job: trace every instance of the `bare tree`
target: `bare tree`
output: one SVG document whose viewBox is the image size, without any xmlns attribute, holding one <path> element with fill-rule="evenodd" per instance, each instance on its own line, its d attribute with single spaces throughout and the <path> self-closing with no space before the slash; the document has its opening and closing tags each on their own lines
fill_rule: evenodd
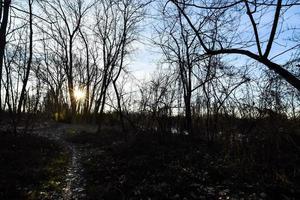
<svg viewBox="0 0 300 200">
<path fill-rule="evenodd" d="M 175 5 L 179 12 L 181 12 L 184 17 L 198 39 L 198 41 L 204 50 L 206 54 L 210 55 L 227 54 L 238 54 L 246 56 L 266 66 L 299 90 L 300 90 L 300 80 L 292 73 L 279 64 L 272 60 L 271 53 L 272 47 L 280 34 L 279 25 L 281 18 L 288 8 L 299 5 L 299 1 L 293 1 L 289 3 L 283 4 L 282 0 L 278 0 L 276 4 L 271 1 L 237 1 L 232 2 L 230 1 L 211 1 L 197 4 L 189 1 L 185 1 L 171 0 L 172 4 Z M 238 30 L 232 30 L 230 35 L 221 35 L 224 33 L 221 29 L 217 38 L 219 44 L 214 49 L 210 44 L 212 39 L 206 35 L 203 26 L 199 27 L 199 25 L 195 23 L 193 18 L 186 11 L 183 7 L 192 9 L 195 14 L 198 10 L 199 15 L 202 20 L 200 20 L 202 24 L 209 21 L 209 15 L 213 12 L 223 12 L 221 18 L 229 15 L 233 16 L 237 9 L 242 13 L 246 13 L 250 22 L 246 24 L 252 28 L 252 34 L 254 37 L 253 41 L 242 41 L 238 44 L 239 38 L 246 39 L 240 35 L 246 30 L 237 33 Z M 269 37 L 265 38 L 259 33 L 258 21 L 262 19 L 262 17 L 257 17 L 254 15 L 263 16 L 266 9 L 270 9 L 275 7 L 272 25 L 269 30 Z M 253 52 L 249 47 L 249 44 L 256 47 L 257 53 Z M 239 24 L 240 16 L 233 19 L 235 24 Z M 274 56 L 278 56 L 294 48 L 291 49 L 287 49 L 283 52 Z M 269 27 L 262 27 L 263 30 L 267 31 Z M 256 45 L 252 45 L 253 42 Z M 231 14 L 227 13 L 231 12 Z"/>
<path fill-rule="evenodd" d="M 63 65 L 61 62 L 61 57 L 59 53 L 59 44 L 53 51 L 51 48 L 50 41 L 46 39 L 47 35 L 45 33 L 41 40 L 42 46 L 42 52 L 40 58 L 40 64 L 38 68 L 34 69 L 37 79 L 43 83 L 44 87 L 48 89 L 44 104 L 47 113 L 49 111 L 52 113 L 56 113 L 58 114 L 62 112 L 63 104 L 63 95 L 64 97 L 63 86 L 66 81 L 66 76 L 63 69 Z"/>
<path fill-rule="evenodd" d="M 172 115 L 172 109 L 174 105 L 176 97 L 175 95 L 176 87 L 176 76 L 174 76 L 175 73 L 171 71 L 162 69 L 157 69 L 158 73 L 153 74 L 151 80 L 148 82 L 143 82 L 139 89 L 140 94 L 139 109 L 140 114 L 144 120 L 140 120 L 139 124 L 140 128 L 145 129 L 151 130 L 153 133 L 158 131 L 162 134 L 166 132 L 170 132 L 172 128 L 172 123 L 170 119 Z"/>
<path fill-rule="evenodd" d="M 33 21 L 32 8 L 33 0 L 28 0 L 29 16 L 29 42 L 28 57 L 27 64 L 25 72 L 25 76 L 23 78 L 22 82 L 23 82 L 19 100 L 18 105 L 17 112 L 20 113 L 21 113 L 21 109 L 24 102 L 25 101 L 26 89 L 31 69 L 33 53 Z"/>
<path fill-rule="evenodd" d="M 132 0 L 109 0 L 105 1 L 100 1 L 96 10 L 96 24 L 95 33 L 101 46 L 103 63 L 102 82 L 100 92 L 95 104 L 95 113 L 99 112 L 101 117 L 104 110 L 106 99 L 106 94 L 109 87 L 112 83 L 116 94 L 118 107 L 121 121 L 123 121 L 123 116 L 122 114 L 120 97 L 117 88 L 117 81 L 123 69 L 126 56 L 130 51 L 130 46 L 137 36 L 137 24 L 143 19 L 143 9 L 146 4 L 145 3 Z M 124 123 L 122 122 L 123 126 L 124 128 Z"/>
<path fill-rule="evenodd" d="M 0 3 L 0 23 L 1 21 L 0 30 L 0 111 L 2 111 L 2 80 L 3 64 L 3 60 L 5 52 L 7 28 L 8 23 L 9 19 L 9 12 L 10 8 L 11 0 L 3 0 L 5 1 L 1 0 Z"/>
<path fill-rule="evenodd" d="M 64 69 L 67 78 L 69 97 L 71 104 L 71 109 L 73 114 L 76 113 L 76 100 L 74 96 L 74 74 L 73 70 L 74 66 L 73 60 L 75 40 L 77 35 L 79 34 L 80 27 L 82 24 L 83 18 L 87 12 L 93 4 L 86 5 L 83 0 L 77 1 L 57 0 L 59 1 L 53 0 L 55 1 L 40 1 L 40 5 L 48 18 L 52 23 L 48 26 L 49 36 L 56 42 L 60 45 L 63 50 L 62 55 L 63 55 Z"/>
</svg>

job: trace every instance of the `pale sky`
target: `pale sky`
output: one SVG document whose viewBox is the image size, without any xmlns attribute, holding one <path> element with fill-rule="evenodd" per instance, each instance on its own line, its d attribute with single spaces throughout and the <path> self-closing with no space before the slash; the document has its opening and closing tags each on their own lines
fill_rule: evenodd
<svg viewBox="0 0 300 200">
<path fill-rule="evenodd" d="M 151 28 L 159 23 L 154 19 L 148 19 L 144 23 L 140 38 L 142 42 L 135 43 L 136 50 L 132 56 L 131 54 L 132 61 L 129 65 L 132 72 L 134 76 L 138 79 L 148 78 L 151 73 L 155 72 L 158 63 L 162 55 L 158 53 L 160 48 L 155 48 L 151 43 L 150 39 L 153 35 L 153 31 L 155 31 Z M 292 28 L 297 28 L 298 35 L 300 31 L 300 6 L 295 6 L 287 11 L 284 15 L 284 23 L 282 27 L 280 22 L 278 27 L 277 32 L 284 30 L 281 34 L 279 39 L 274 42 L 269 58 L 271 58 L 281 53 L 297 44 L 288 40 L 291 39 Z M 262 21 L 258 25 L 260 36 L 263 38 L 262 41 L 266 41 L 269 36 L 269 31 L 271 30 L 270 25 L 273 19 L 274 10 L 270 10 L 264 17 Z M 288 52 L 275 58 L 274 61 L 280 64 L 286 63 L 290 57 L 290 53 Z M 248 61 L 253 61 L 245 56 L 238 56 L 239 59 L 235 60 L 233 64 L 238 65 L 243 65 Z M 266 29 L 261 27 L 266 25 L 266 24 L 270 26 Z M 248 15 L 244 18 L 249 23 Z M 254 52 L 256 52 L 256 49 L 250 48 Z M 241 25 L 248 25 L 245 23 L 241 23 Z M 248 30 L 252 31 L 250 26 Z M 299 49 L 299 45 L 297 48 Z"/>
</svg>

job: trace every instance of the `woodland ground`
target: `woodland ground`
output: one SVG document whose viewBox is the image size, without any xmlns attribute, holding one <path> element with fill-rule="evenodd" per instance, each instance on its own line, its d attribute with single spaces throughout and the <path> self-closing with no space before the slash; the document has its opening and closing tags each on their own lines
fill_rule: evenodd
<svg viewBox="0 0 300 200">
<path fill-rule="evenodd" d="M 299 199 L 300 195 L 299 176 L 299 151 L 287 151 L 281 159 L 271 161 L 267 164 L 256 161 L 244 161 L 231 159 L 231 155 L 224 155 L 224 145 L 220 143 L 209 143 L 200 139 L 176 135 L 162 136 L 148 133 L 132 134 L 126 138 L 121 130 L 111 127 L 103 128 L 102 133 L 93 133 L 93 128 L 85 126 L 51 123 L 48 127 L 34 130 L 39 134 L 14 135 L 10 133 L 1 133 L 0 148 L 0 199 L 147 199 L 282 199 Z"/>
<path fill-rule="evenodd" d="M 45 138 L 28 135 L 14 135 L 11 133 L 5 133 L 1 132 L 0 137 L 0 199 L 5 199 L 9 200 L 18 199 L 48 199 L 48 196 L 55 198 L 62 196 L 62 190 L 68 162 L 69 156 L 66 150 L 59 145 Z"/>
</svg>

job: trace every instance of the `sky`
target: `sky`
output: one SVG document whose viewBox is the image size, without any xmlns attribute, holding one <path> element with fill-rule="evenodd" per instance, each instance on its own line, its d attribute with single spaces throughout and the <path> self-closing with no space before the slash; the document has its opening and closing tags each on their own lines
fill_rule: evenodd
<svg viewBox="0 0 300 200">
<path fill-rule="evenodd" d="M 153 45 L 152 40 L 156 34 L 154 28 L 162 24 L 158 20 L 159 16 L 154 16 L 158 14 L 158 9 L 161 9 L 156 2 L 149 5 L 148 11 L 144 21 L 140 24 L 140 28 L 138 40 L 133 45 L 134 50 L 128 59 L 128 69 L 135 78 L 135 83 L 139 85 L 146 81 L 148 81 L 156 74 L 159 64 L 163 57 L 159 48 Z M 300 18 L 300 6 L 295 7 L 290 9 L 285 14 L 283 27 L 279 26 L 279 30 L 285 30 L 273 45 L 270 57 L 276 56 L 287 49 L 296 44 L 289 41 L 292 31 L 286 31 L 296 27 L 299 34 L 300 29 L 299 24 Z M 269 23 L 273 20 L 274 9 L 265 15 L 262 21 L 258 25 L 260 34 L 264 37 L 265 41 L 268 37 L 270 28 L 260 28 Z M 252 62 L 252 60 L 243 56 L 234 56 L 225 56 L 223 60 L 235 60 L 228 63 L 237 66 L 242 66 L 246 63 Z M 275 61 L 283 65 L 290 57 L 290 53 L 286 53 L 276 57 Z M 249 19 L 245 16 L 241 22 L 241 33 L 243 28 L 246 28 L 251 31 L 251 27 L 247 27 L 249 24 Z M 250 36 L 244 33 L 242 37 L 246 38 Z M 16 2 L 26 2 L 23 0 L 16 0 Z M 22 3 L 18 3 L 19 7 L 22 8 Z M 249 49 L 255 52 L 256 51 L 253 47 Z M 259 73 L 255 68 L 254 73 Z M 260 67 L 264 69 L 264 66 Z"/>
<path fill-rule="evenodd" d="M 155 27 L 160 25 L 161 22 L 157 20 L 159 12 L 162 1 L 159 2 L 154 2 L 148 5 L 146 16 L 144 21 L 140 24 L 139 39 L 133 45 L 134 52 L 129 57 L 128 69 L 138 80 L 149 79 L 156 70 L 158 66 L 159 61 L 163 58 L 159 48 L 153 45 L 151 40 L 156 34 L 154 30 Z M 300 30 L 300 6 L 295 6 L 284 13 L 284 26 L 279 26 L 277 30 L 285 30 L 294 28 L 298 28 L 298 34 Z M 293 31 L 287 31 L 280 35 L 282 39 L 277 40 L 273 45 L 271 53 L 270 58 L 275 56 L 281 53 L 296 44 L 289 42 L 289 36 Z M 273 21 L 274 9 L 265 14 L 263 19 L 258 25 L 260 35 L 264 37 L 262 41 L 266 41 L 269 35 L 270 28 L 262 28 L 265 24 L 269 24 Z M 282 55 L 277 57 L 276 57 L 275 61 L 283 65 L 290 57 L 289 52 Z M 249 20 L 245 13 L 246 17 L 242 18 L 240 29 L 246 28 L 242 25 L 249 26 Z M 15 0 L 13 3 L 19 6 L 19 8 L 24 7 L 25 0 Z M 249 59 L 242 57 L 235 64 L 242 65 Z M 284 0 L 283 3 L 291 2 L 289 0 Z M 249 30 L 252 31 L 251 27 L 245 27 Z M 244 35 L 245 38 L 249 37 L 249 35 L 245 34 Z M 256 51 L 252 47 L 251 50 Z M 88 3 L 91 0 L 87 0 Z M 40 11 L 35 11 L 38 13 Z"/>
<path fill-rule="evenodd" d="M 148 79 L 156 70 L 159 62 L 162 57 L 162 55 L 158 53 L 159 49 L 153 47 L 150 40 L 154 33 L 152 28 L 157 25 L 158 22 L 154 19 L 148 18 L 142 26 L 146 27 L 140 34 L 140 40 L 143 42 L 138 42 L 134 45 L 136 49 L 131 57 L 132 61 L 130 65 L 130 70 L 137 79 L 142 80 L 145 78 Z M 271 58 L 275 56 L 277 56 L 274 60 L 276 63 L 283 64 L 287 62 L 291 56 L 290 52 L 287 52 L 279 56 L 278 55 L 297 44 L 290 41 L 293 31 L 290 29 L 296 28 L 299 35 L 300 25 L 300 6 L 295 6 L 284 13 L 284 19 L 282 17 L 278 27 L 277 32 L 282 31 L 279 39 L 276 34 L 276 40 L 274 43 L 269 57 Z M 260 37 L 264 38 L 260 41 L 265 41 L 264 48 L 268 37 L 269 37 L 270 27 L 274 14 L 274 9 L 272 9 L 267 12 L 258 25 Z M 246 57 L 242 56 L 238 56 L 239 59 L 234 59 L 235 64 L 239 65 L 243 65 L 250 60 Z M 245 23 L 240 24 L 248 26 L 248 31 L 252 31 L 249 25 L 249 20 L 247 16 L 242 19 Z M 254 48 L 249 48 L 254 52 L 257 50 Z M 249 37 L 249 35 L 245 34 L 244 37 Z M 256 14 L 254 17 L 258 17 Z M 156 9 L 152 7 L 151 9 Z M 229 58 L 228 60 L 233 60 Z M 299 45 L 297 48 L 299 49 Z"/>
</svg>

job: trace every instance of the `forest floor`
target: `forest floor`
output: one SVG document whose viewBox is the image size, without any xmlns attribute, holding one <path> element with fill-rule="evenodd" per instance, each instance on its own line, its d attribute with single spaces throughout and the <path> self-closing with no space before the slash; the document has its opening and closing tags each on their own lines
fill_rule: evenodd
<svg viewBox="0 0 300 200">
<path fill-rule="evenodd" d="M 66 134 L 74 133 L 81 130 L 82 126 L 58 123 L 41 123 L 27 134 L 19 133 L 15 135 L 9 132 L 4 131 L 0 132 L 0 200 L 25 199 L 56 199 L 70 200 L 73 199 L 86 199 L 85 188 L 85 181 L 82 175 L 83 169 L 80 162 L 81 156 L 80 146 L 63 140 Z M 88 128 L 84 127 L 85 131 Z"/>
<path fill-rule="evenodd" d="M 76 134 L 83 130 L 87 130 L 88 126 L 84 126 L 71 124 L 54 123 L 44 127 L 36 127 L 33 131 L 33 135 L 37 135 L 41 137 L 46 138 L 65 148 L 69 155 L 66 173 L 64 177 L 64 185 L 63 189 L 61 193 L 62 199 L 66 200 L 79 199 L 86 199 L 85 188 L 86 184 L 84 178 L 82 174 L 84 170 L 81 165 L 80 158 L 81 160 L 81 153 L 82 151 L 80 145 L 69 142 L 65 140 L 65 135 L 69 135 Z"/>
<path fill-rule="evenodd" d="M 48 138 L 38 137 L 34 135 L 20 134 L 15 135 L 11 133 L 2 131 L 0 134 L 0 200 L 41 199 L 62 199 L 65 175 L 67 171 L 70 156 L 66 148 L 55 142 L 50 142 Z"/>
<path fill-rule="evenodd" d="M 221 146 L 212 144 L 199 140 L 191 139 L 185 136 L 173 136 L 165 138 L 161 138 L 156 135 L 138 135 L 133 138 L 128 138 L 125 140 L 121 133 L 113 129 L 107 129 L 100 134 L 82 132 L 71 136 L 67 136 L 67 140 L 73 143 L 85 145 L 84 153 L 81 160 L 87 185 L 86 192 L 88 199 L 195 199 L 300 199 L 299 176 L 289 177 L 284 172 L 277 171 L 278 178 L 274 179 L 272 170 L 260 165 L 251 167 L 242 165 L 231 160 L 226 160 L 222 154 Z"/>
<path fill-rule="evenodd" d="M 67 200 L 76 199 L 170 199 L 300 199 L 299 170 L 292 176 L 277 170 L 275 179 L 273 171 L 265 166 L 243 166 L 239 163 L 224 158 L 220 145 L 212 144 L 184 136 L 172 136 L 164 138 L 149 134 L 139 134 L 125 139 L 124 134 L 113 128 L 104 128 L 101 133 L 95 133 L 96 128 L 92 126 L 51 123 L 35 128 L 32 135 L 22 135 L 14 136 L 2 132 L 0 143 L 0 199 L 63 199 Z M 299 159 L 290 162 L 299 167 Z"/>
</svg>

